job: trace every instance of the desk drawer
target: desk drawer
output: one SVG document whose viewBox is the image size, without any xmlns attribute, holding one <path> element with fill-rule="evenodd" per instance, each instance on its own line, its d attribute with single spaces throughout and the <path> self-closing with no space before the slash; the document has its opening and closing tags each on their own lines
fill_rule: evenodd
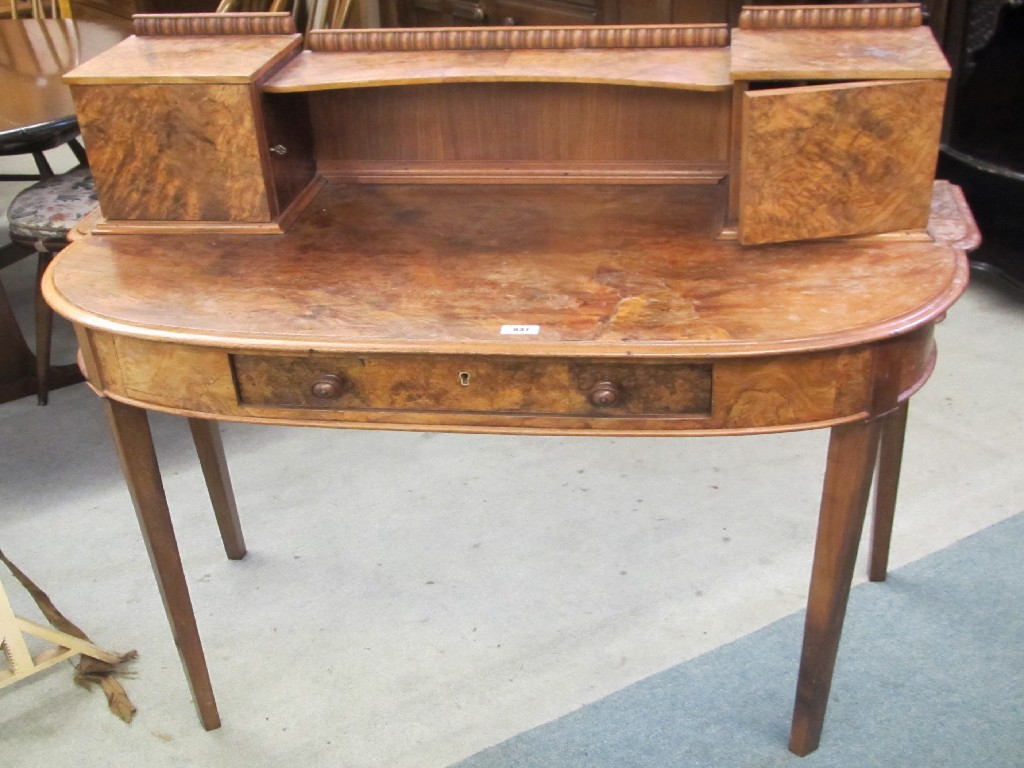
<svg viewBox="0 0 1024 768">
<path fill-rule="evenodd" d="M 324 409 L 429 412 L 478 412 L 602 416 L 701 416 L 711 413 L 711 365 L 646 361 L 471 357 L 439 355 L 347 355 L 316 357 L 233 355 L 232 362 L 239 403 L 244 405 Z"/>
</svg>

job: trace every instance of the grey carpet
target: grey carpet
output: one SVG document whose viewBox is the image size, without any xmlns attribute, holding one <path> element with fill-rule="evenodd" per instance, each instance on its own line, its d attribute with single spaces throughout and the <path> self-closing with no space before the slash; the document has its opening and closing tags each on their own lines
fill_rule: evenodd
<svg viewBox="0 0 1024 768">
<path fill-rule="evenodd" d="M 804 759 L 785 750 L 804 614 L 795 614 L 731 644 L 653 676 L 557 720 L 521 734 L 458 763 L 457 768 L 583 767 L 604 768 L 699 766 L 708 768 L 837 767 L 1020 768 L 1024 763 L 1024 537 L 1024 514 L 1020 514 L 892 573 L 885 584 L 862 584 L 852 591 L 821 749 Z"/>
</svg>

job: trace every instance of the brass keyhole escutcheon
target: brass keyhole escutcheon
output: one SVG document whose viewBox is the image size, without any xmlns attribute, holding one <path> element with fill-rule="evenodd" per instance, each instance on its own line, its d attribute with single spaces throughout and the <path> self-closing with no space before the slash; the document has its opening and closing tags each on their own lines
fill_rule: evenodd
<svg viewBox="0 0 1024 768">
<path fill-rule="evenodd" d="M 467 372 L 459 372 L 459 382 L 461 386 L 469 386 L 470 380 L 470 374 Z"/>
</svg>

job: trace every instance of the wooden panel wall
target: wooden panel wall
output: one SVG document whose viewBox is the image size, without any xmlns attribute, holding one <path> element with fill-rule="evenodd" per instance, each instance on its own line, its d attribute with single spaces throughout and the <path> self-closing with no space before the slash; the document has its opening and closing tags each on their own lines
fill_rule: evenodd
<svg viewBox="0 0 1024 768">
<path fill-rule="evenodd" d="M 265 143 L 270 148 L 269 165 L 273 181 L 274 193 L 271 197 L 271 205 L 275 213 L 281 213 L 304 191 L 316 173 L 311 122 L 306 94 L 270 94 L 263 93 L 260 100 L 265 132 Z"/>
<path fill-rule="evenodd" d="M 403 166 L 421 164 L 443 167 L 524 163 L 550 166 L 558 172 L 607 164 L 646 164 L 654 172 L 665 167 L 690 168 L 696 173 L 720 177 L 725 171 L 728 154 L 730 92 L 710 92 L 553 83 L 464 83 L 323 91 L 310 94 L 311 109 L 318 117 L 314 125 L 319 171 L 343 175 L 355 165 Z"/>
</svg>

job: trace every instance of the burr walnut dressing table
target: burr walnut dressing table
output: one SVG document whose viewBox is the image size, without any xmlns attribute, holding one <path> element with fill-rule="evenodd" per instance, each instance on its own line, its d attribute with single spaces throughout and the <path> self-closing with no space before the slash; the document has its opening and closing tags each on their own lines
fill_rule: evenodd
<svg viewBox="0 0 1024 768">
<path fill-rule="evenodd" d="M 246 553 L 216 427 L 216 420 L 343 427 L 571 435 L 724 435 L 829 427 L 831 432 L 790 747 L 802 755 L 817 748 L 868 495 L 877 466 L 872 579 L 884 578 L 908 398 L 928 379 L 934 360 L 933 327 L 963 290 L 976 233 L 956 188 L 933 181 L 947 67 L 915 5 L 747 9 L 738 25 L 508 29 L 319 31 L 301 41 L 278 15 L 136 18 L 137 35 L 70 74 L 103 211 L 56 261 L 44 284 L 47 298 L 78 330 L 86 378 L 106 402 L 122 462 L 202 723 L 212 729 L 220 723 L 150 438 L 148 409 L 189 418 L 229 558 Z"/>
</svg>

